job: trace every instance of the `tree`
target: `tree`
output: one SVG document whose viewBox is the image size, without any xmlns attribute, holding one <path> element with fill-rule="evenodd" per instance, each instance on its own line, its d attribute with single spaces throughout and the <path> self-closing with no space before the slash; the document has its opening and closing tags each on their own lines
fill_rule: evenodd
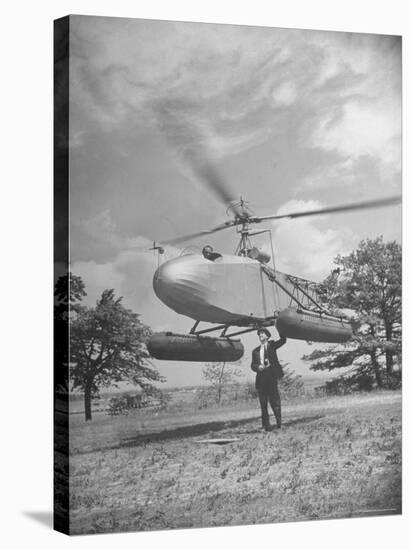
<svg viewBox="0 0 412 550">
<path fill-rule="evenodd" d="M 279 388 L 281 391 L 281 395 L 287 398 L 297 397 L 304 393 L 304 384 L 302 376 L 298 375 L 292 370 L 288 368 L 288 364 L 284 364 L 283 367 L 284 376 L 279 380 Z"/>
<path fill-rule="evenodd" d="M 87 294 L 85 291 L 85 286 L 81 278 L 81 277 L 73 275 L 70 271 L 68 275 L 60 276 L 55 286 L 54 295 L 58 304 L 62 305 L 64 304 L 68 304 L 72 305 L 76 303 L 81 301 Z"/>
<path fill-rule="evenodd" d="M 207 363 L 202 372 L 203 377 L 209 384 L 209 391 L 213 396 L 217 404 L 221 403 L 223 395 L 227 391 L 228 387 L 236 382 L 236 378 L 240 377 L 242 373 L 240 369 L 231 367 L 228 363 L 224 362 Z"/>
<path fill-rule="evenodd" d="M 110 386 L 122 381 L 128 381 L 139 386 L 149 392 L 153 387 L 151 382 L 164 380 L 157 371 L 151 367 L 145 344 L 150 334 L 150 329 L 140 321 L 139 315 L 124 307 L 122 303 L 122 298 L 116 298 L 113 289 L 104 291 L 94 307 L 77 306 L 75 313 L 70 320 L 70 376 L 74 389 L 79 389 L 84 392 L 85 416 L 86 421 L 92 419 L 91 406 L 92 397 L 98 393 L 99 388 Z"/>
<path fill-rule="evenodd" d="M 330 307 L 339 308 L 346 312 L 351 321 L 354 335 L 353 339 L 346 344 L 316 350 L 302 359 L 314 362 L 311 370 L 332 370 L 345 367 L 353 367 L 346 380 L 353 384 L 364 381 L 364 387 L 371 386 L 365 382 L 372 376 L 379 388 L 394 383 L 394 357 L 397 357 L 400 367 L 401 345 L 401 285 L 402 281 L 401 268 L 401 247 L 396 241 L 385 243 L 381 236 L 373 240 L 368 239 L 361 242 L 355 251 L 344 257 L 339 256 L 334 260 L 338 267 L 324 282 Z"/>
<path fill-rule="evenodd" d="M 54 383 L 56 392 L 67 393 L 69 390 L 68 369 L 69 363 L 68 353 L 69 345 L 69 327 L 70 311 L 76 311 L 82 299 L 86 295 L 84 283 L 80 277 L 76 276 L 69 272 L 68 274 L 60 277 L 55 284 L 54 295 L 55 299 L 54 314 Z"/>
</svg>

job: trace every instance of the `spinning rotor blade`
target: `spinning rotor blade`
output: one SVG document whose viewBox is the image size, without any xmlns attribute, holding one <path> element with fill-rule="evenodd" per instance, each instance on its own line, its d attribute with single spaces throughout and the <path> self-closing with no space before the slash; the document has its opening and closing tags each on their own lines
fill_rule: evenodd
<svg viewBox="0 0 412 550">
<path fill-rule="evenodd" d="M 190 151 L 185 153 L 185 159 L 190 165 L 193 171 L 203 184 L 213 192 L 220 202 L 222 202 L 226 207 L 232 211 L 234 215 L 239 217 L 245 215 L 245 211 L 244 208 L 237 204 L 238 200 L 235 194 L 227 183 L 225 183 L 216 169 L 210 161 L 205 155 L 201 155 L 197 152 Z"/>
<path fill-rule="evenodd" d="M 160 130 L 179 159 L 203 185 L 211 190 L 218 199 L 237 217 L 244 216 L 246 213 L 242 207 L 237 205 L 239 201 L 238 195 L 226 184 L 216 168 L 216 158 L 208 144 L 209 140 L 207 131 L 200 125 L 196 124 L 188 115 L 194 106 L 190 101 L 174 98 L 160 100 L 153 99 L 151 103 L 153 110 L 158 116 Z"/>
<path fill-rule="evenodd" d="M 161 245 L 162 244 L 167 245 L 172 245 L 179 244 L 183 242 L 191 240 L 195 238 L 214 233 L 233 226 L 236 223 L 233 221 L 229 221 L 216 227 L 209 230 L 205 230 L 172 239 L 166 241 L 162 241 Z"/>
<path fill-rule="evenodd" d="M 249 220 L 252 222 L 259 222 L 269 220 L 285 219 L 287 218 L 291 219 L 322 214 L 365 209 L 382 207 L 392 205 L 401 202 L 401 196 L 391 197 L 370 201 L 327 207 L 315 210 L 278 215 L 274 215 L 258 217 L 254 217 Z"/>
</svg>

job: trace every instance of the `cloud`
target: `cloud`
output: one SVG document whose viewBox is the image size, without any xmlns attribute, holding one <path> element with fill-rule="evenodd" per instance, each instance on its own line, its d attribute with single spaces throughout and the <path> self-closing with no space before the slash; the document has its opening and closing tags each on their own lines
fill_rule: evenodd
<svg viewBox="0 0 412 550">
<path fill-rule="evenodd" d="M 125 241 L 118 236 L 116 229 L 116 224 L 113 222 L 110 210 L 106 209 L 91 217 L 92 218 L 80 219 L 75 218 L 71 219 L 70 236 L 70 250 L 75 253 L 76 259 L 86 259 L 90 258 L 90 250 L 92 249 L 94 253 L 94 257 L 98 257 L 101 260 L 110 258 L 119 253 L 121 249 L 125 246 Z"/>
<path fill-rule="evenodd" d="M 386 189 L 388 184 L 400 188 L 401 152 L 401 44 L 399 37 L 355 34 L 343 34 L 343 41 L 335 41 L 331 36 L 326 37 L 324 45 L 328 53 L 326 61 L 322 68 L 319 86 L 323 99 L 318 115 L 312 122 L 312 131 L 308 131 L 307 142 L 309 146 L 340 155 L 341 159 L 330 166 L 326 175 L 322 166 L 318 172 L 307 177 L 305 183 L 310 187 L 323 186 L 325 175 L 331 184 L 343 186 L 359 183 L 359 165 L 368 156 L 379 170 L 379 177 L 369 174 L 377 187 L 379 183 Z"/>
<path fill-rule="evenodd" d="M 152 286 L 153 276 L 161 260 L 163 262 L 180 255 L 181 250 L 170 246 L 165 247 L 163 255 L 159 257 L 157 253 L 149 250 L 153 243 L 147 238 L 140 236 L 122 240 L 116 237 L 109 217 L 103 215 L 96 218 L 98 220 L 105 220 L 105 225 L 110 227 L 112 237 L 120 247 L 107 261 L 81 260 L 74 261 L 69 267 L 73 274 L 81 276 L 86 286 L 87 294 L 85 303 L 91 306 L 95 304 L 105 289 L 113 288 L 117 296 L 123 296 L 125 305 L 143 315 L 143 320 L 155 329 L 171 330 L 174 322 L 178 327 L 183 323 L 176 314 L 164 306 L 155 296 Z M 89 227 L 96 227 L 90 222 Z"/>
<path fill-rule="evenodd" d="M 94 261 L 77 261 L 70 266 L 72 273 L 82 278 L 86 286 L 87 295 L 85 302 L 89 305 L 94 305 L 105 289 L 120 289 L 122 285 L 122 278 L 121 274 L 117 272 L 116 267 L 111 263 L 100 264 Z"/>
<path fill-rule="evenodd" d="M 292 83 L 284 82 L 286 83 L 281 84 L 278 88 L 274 90 L 272 97 L 276 105 L 282 105 L 288 106 L 293 104 L 296 100 L 298 96 L 298 93 L 295 87 Z"/>
<path fill-rule="evenodd" d="M 316 210 L 321 209 L 323 205 L 319 201 L 315 200 L 308 200 L 304 201 L 304 200 L 293 199 L 282 205 L 278 208 L 277 215 L 282 215 L 287 214 L 291 212 L 304 212 L 312 210 Z"/>
<path fill-rule="evenodd" d="M 355 240 L 355 236 L 348 230 L 343 231 L 320 227 L 319 222 L 307 219 L 284 220 L 274 224 L 275 261 L 278 270 L 315 281 L 319 281 L 327 276 L 332 268 L 334 258 L 339 254 L 345 254 L 350 251 Z M 311 200 L 307 201 L 293 200 L 285 204 L 278 210 L 278 214 L 284 214 L 290 212 L 302 212 L 317 209 L 323 206 L 319 201 Z M 325 215 L 321 218 L 325 221 Z"/>
<path fill-rule="evenodd" d="M 229 156 L 252 150 L 258 145 L 271 143 L 264 154 L 270 155 L 276 146 L 283 156 L 279 171 L 298 196 L 309 189 L 329 191 L 333 188 L 351 188 L 351 196 L 366 194 L 399 185 L 400 130 L 400 41 L 393 37 L 326 32 L 104 18 L 86 18 L 74 16 L 72 25 L 71 94 L 74 135 L 86 141 L 88 131 L 110 134 L 116 130 L 126 137 L 122 145 L 133 157 L 133 134 L 144 140 L 145 133 L 155 132 L 163 137 L 173 158 L 177 160 L 180 170 L 193 181 L 201 179 L 224 181 L 218 170 Z M 114 261 L 130 243 L 131 235 L 120 238 L 110 219 L 110 211 L 104 211 L 88 221 L 79 221 L 73 234 L 73 248 L 78 259 L 98 258 L 102 261 Z M 317 222 L 293 222 L 293 231 L 285 231 L 283 224 L 277 227 L 284 240 L 299 229 L 312 235 L 307 249 L 323 251 L 326 264 L 341 238 L 329 230 L 320 235 Z M 145 180 L 147 167 L 139 163 L 129 165 Z M 303 259 L 299 269 L 310 270 L 310 262 Z M 270 181 L 266 168 L 261 178 Z M 297 256 L 305 258 L 303 250 Z"/>
<path fill-rule="evenodd" d="M 80 109 L 98 122 L 101 127 L 108 130 L 128 118 L 139 123 L 157 123 L 159 112 L 156 107 L 167 102 L 172 115 L 179 121 L 189 118 L 207 141 L 209 146 L 222 155 L 232 154 L 259 143 L 267 134 L 279 107 L 291 105 L 296 99 L 296 85 L 286 76 L 291 73 L 295 80 L 302 77 L 299 67 L 291 67 L 298 47 L 296 32 L 279 29 L 274 37 L 272 29 L 182 23 L 88 18 L 74 18 L 72 28 L 72 100 L 74 111 Z M 157 35 L 163 36 L 161 41 L 156 39 Z"/>
<path fill-rule="evenodd" d="M 314 190 L 315 189 L 329 188 L 341 186 L 347 187 L 359 184 L 361 177 L 360 164 L 350 157 L 347 157 L 342 160 L 338 160 L 332 164 L 320 167 L 313 173 L 302 178 L 300 184 L 299 189 L 302 190 L 310 188 Z"/>
<path fill-rule="evenodd" d="M 333 120 L 333 112 L 327 115 L 319 121 L 318 126 L 314 132 L 312 138 L 313 145 L 329 150 L 336 150 L 345 156 L 355 159 L 365 155 L 377 158 L 382 165 L 393 170 L 400 170 L 401 156 L 401 121 L 400 104 L 383 100 L 364 105 L 353 101 L 347 102 L 343 107 L 343 112 L 337 121 Z M 348 167 L 347 161 L 344 168 Z"/>
<path fill-rule="evenodd" d="M 105 131 L 127 124 L 141 132 L 143 128 L 156 128 L 164 135 L 182 170 L 193 179 L 197 179 L 181 154 L 189 148 L 201 151 L 214 162 L 250 149 L 270 140 L 293 140 L 302 148 L 317 148 L 346 157 L 371 156 L 389 172 L 399 168 L 400 147 L 400 41 L 396 37 L 372 35 L 186 23 L 73 16 L 72 24 L 71 76 L 72 82 L 72 115 L 78 127 L 74 142 L 84 139 L 82 121 L 88 118 Z M 335 182 L 345 186 L 356 173 L 337 162 Z M 315 186 L 318 173 L 314 170 L 310 185 Z M 293 135 L 289 135 L 288 124 L 294 125 Z M 340 178 L 342 169 L 347 172 L 348 178 Z"/>
<path fill-rule="evenodd" d="M 149 253 L 134 253 L 130 251 L 120 253 L 114 260 L 103 263 L 98 263 L 94 261 L 76 261 L 71 266 L 71 271 L 82 278 L 85 284 L 87 293 L 86 304 L 94 305 L 104 290 L 110 288 L 114 289 L 117 296 L 123 296 L 125 305 L 138 313 L 142 314 L 144 322 L 157 323 L 162 322 L 163 313 L 156 319 L 159 308 L 153 293 L 152 284 L 153 275 L 157 267 L 157 260 Z"/>
</svg>

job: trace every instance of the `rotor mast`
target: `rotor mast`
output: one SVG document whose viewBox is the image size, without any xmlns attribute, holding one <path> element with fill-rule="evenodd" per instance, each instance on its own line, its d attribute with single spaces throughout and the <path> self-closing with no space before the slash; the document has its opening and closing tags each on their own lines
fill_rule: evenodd
<svg viewBox="0 0 412 550">
<path fill-rule="evenodd" d="M 246 221 L 242 223 L 242 225 L 240 231 L 238 229 L 238 231 L 241 235 L 240 240 L 236 249 L 235 254 L 238 255 L 246 255 L 248 249 L 251 248 L 251 245 L 249 237 L 249 225 L 247 221 Z"/>
<path fill-rule="evenodd" d="M 236 225 L 241 225 L 241 228 L 237 230 L 241 235 L 240 240 L 236 249 L 235 254 L 244 256 L 247 254 L 247 250 L 251 248 L 251 244 L 249 236 L 249 221 L 250 215 L 246 206 L 244 199 L 240 196 L 240 202 L 234 206 L 240 211 L 240 215 L 237 215 L 235 219 Z"/>
</svg>

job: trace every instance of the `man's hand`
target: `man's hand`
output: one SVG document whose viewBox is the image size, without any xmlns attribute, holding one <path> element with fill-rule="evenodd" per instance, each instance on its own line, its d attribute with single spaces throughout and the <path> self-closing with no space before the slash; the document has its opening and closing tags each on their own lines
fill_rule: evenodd
<svg viewBox="0 0 412 550">
<path fill-rule="evenodd" d="M 259 372 L 263 371 L 265 367 L 263 366 L 265 365 L 260 364 L 258 367 L 258 372 Z"/>
</svg>

